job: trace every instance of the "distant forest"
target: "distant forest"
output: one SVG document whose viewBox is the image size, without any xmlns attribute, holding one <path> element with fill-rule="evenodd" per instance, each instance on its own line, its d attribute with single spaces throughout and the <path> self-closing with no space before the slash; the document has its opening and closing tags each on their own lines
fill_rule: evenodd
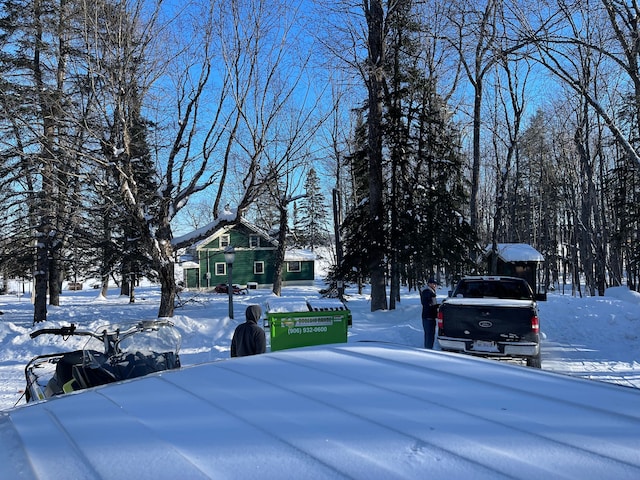
<svg viewBox="0 0 640 480">
<path fill-rule="evenodd" d="M 276 233 L 281 243 L 311 247 L 332 231 L 336 247 L 335 265 L 328 280 L 371 284 L 371 311 L 396 307 L 402 285 L 416 287 L 432 274 L 449 283 L 465 273 L 492 273 L 482 254 L 499 243 L 528 243 L 545 255 L 538 282 L 549 288 L 572 284 L 575 294 L 600 295 L 612 284 L 640 290 L 640 8 L 636 0 L 561 1 L 261 0 L 198 0 L 184 3 L 155 0 L 1 0 L 0 5 L 0 206 L 0 277 L 33 279 L 35 292 L 34 322 L 46 320 L 46 303 L 58 305 L 63 279 L 101 277 L 103 292 L 115 278 L 124 290 L 143 275 L 156 279 L 163 288 L 159 316 L 173 316 L 176 291 L 174 261 L 187 244 L 173 232 L 199 228 L 201 238 L 243 216 Z"/>
</svg>

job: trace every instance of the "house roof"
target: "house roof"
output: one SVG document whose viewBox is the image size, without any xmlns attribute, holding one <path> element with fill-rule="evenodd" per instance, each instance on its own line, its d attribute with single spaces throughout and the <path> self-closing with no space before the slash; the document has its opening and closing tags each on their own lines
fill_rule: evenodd
<svg viewBox="0 0 640 480">
<path fill-rule="evenodd" d="M 522 243 L 501 243 L 497 245 L 497 252 L 500 259 L 506 262 L 540 262 L 544 261 L 544 256 L 533 247 L 531 245 Z M 488 256 L 492 251 L 492 246 L 488 245 L 485 250 L 485 255 Z"/>
<path fill-rule="evenodd" d="M 4 412 L 0 420 L 0 478 L 92 478 L 96 479 L 155 478 L 209 479 L 214 478 L 351 478 L 355 479 L 390 478 L 593 478 L 640 479 L 640 432 L 639 393 L 635 389 L 563 376 L 533 369 L 443 352 L 371 342 L 303 348 L 213 362 L 80 392 Z"/>
<path fill-rule="evenodd" d="M 234 228 L 235 225 L 226 225 L 216 229 L 212 234 L 201 240 L 196 242 L 191 246 L 196 249 L 197 249 L 207 244 L 219 236 Z M 264 230 L 251 223 L 243 218 L 241 218 L 238 223 L 238 224 L 243 226 L 277 246 L 278 241 L 272 237 Z M 206 226 L 204 228 L 200 230 L 206 230 Z"/>
<path fill-rule="evenodd" d="M 197 238 L 216 227 L 216 226 L 222 222 L 228 222 L 232 221 L 236 218 L 236 214 L 235 210 L 225 209 L 217 219 L 206 225 L 193 231 L 180 236 L 174 237 L 171 244 L 177 245 L 194 243 L 193 240 Z"/>
<path fill-rule="evenodd" d="M 315 253 L 309 250 L 303 249 L 287 249 L 285 253 L 285 261 L 314 261 L 317 257 Z M 197 250 L 209 243 L 214 239 L 232 229 L 236 225 L 226 225 L 217 229 L 210 235 L 194 243 L 191 247 Z M 245 227 L 257 235 L 268 240 L 270 242 L 275 246 L 277 246 L 279 242 L 266 231 L 244 219 L 240 219 L 239 224 Z M 206 231 L 208 227 L 204 227 L 199 231 Z"/>
</svg>

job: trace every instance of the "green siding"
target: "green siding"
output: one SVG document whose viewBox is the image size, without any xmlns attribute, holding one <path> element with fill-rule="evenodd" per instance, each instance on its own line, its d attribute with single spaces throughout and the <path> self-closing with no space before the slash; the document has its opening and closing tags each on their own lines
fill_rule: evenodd
<svg viewBox="0 0 640 480">
<path fill-rule="evenodd" d="M 185 288 L 200 288 L 201 283 L 200 283 L 198 275 L 199 274 L 199 270 L 195 268 L 185 269 Z"/>
<path fill-rule="evenodd" d="M 250 236 L 258 235 L 243 225 L 239 225 L 227 232 L 230 236 L 230 244 L 235 248 L 250 248 Z M 220 235 L 219 237 L 214 238 L 209 242 L 200 246 L 199 249 L 203 250 L 210 249 L 220 249 Z M 264 237 L 260 237 L 260 248 L 275 248 L 275 244 Z"/>
<path fill-rule="evenodd" d="M 258 234 L 244 225 L 238 225 L 226 233 L 230 235 L 229 243 L 235 249 L 235 258 L 232 270 L 232 282 L 243 285 L 251 282 L 255 282 L 261 285 L 268 285 L 273 284 L 274 272 L 275 244 L 265 237 L 260 236 L 260 245 L 256 248 L 250 248 L 250 237 Z M 195 269 L 188 270 L 186 276 L 189 288 L 198 288 L 193 286 L 199 282 L 199 288 L 212 288 L 221 283 L 228 283 L 227 273 L 220 275 L 216 274 L 216 263 L 225 263 L 224 247 L 220 247 L 220 234 L 216 237 L 198 247 L 197 254 L 200 267 L 199 272 Z M 297 282 L 312 281 L 314 277 L 314 261 L 301 262 L 301 272 L 288 272 L 286 263 L 283 269 L 283 282 Z M 254 274 L 254 262 L 264 262 L 264 272 L 258 275 Z M 207 280 L 207 272 L 211 274 Z"/>
<path fill-rule="evenodd" d="M 301 267 L 300 272 L 288 272 L 286 262 L 283 271 L 283 281 L 301 281 L 315 278 L 314 277 L 314 261 L 306 261 L 301 263 Z"/>
</svg>

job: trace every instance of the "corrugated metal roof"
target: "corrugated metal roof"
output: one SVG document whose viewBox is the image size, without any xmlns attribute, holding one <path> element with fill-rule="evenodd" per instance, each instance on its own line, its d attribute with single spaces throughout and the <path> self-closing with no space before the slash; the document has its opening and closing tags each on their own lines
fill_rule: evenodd
<svg viewBox="0 0 640 480">
<path fill-rule="evenodd" d="M 215 362 L 104 387 L 5 412 L 0 419 L 0 477 L 52 479 L 275 478 L 445 479 L 515 478 L 640 479 L 640 391 L 557 375 L 548 372 L 442 352 L 373 343 L 302 348 Z"/>
</svg>

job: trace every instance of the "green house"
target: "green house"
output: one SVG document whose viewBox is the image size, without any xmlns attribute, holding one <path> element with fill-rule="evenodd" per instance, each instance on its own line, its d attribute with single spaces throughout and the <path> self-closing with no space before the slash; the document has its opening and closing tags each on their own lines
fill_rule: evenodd
<svg viewBox="0 0 640 480">
<path fill-rule="evenodd" d="M 184 287 L 190 289 L 214 289 L 218 284 L 228 284 L 227 267 L 224 252 L 229 247 L 233 247 L 235 255 L 232 271 L 232 284 L 245 285 L 249 288 L 269 288 L 273 283 L 275 268 L 275 258 L 278 242 L 264 231 L 242 219 L 238 224 L 221 228 L 211 235 L 191 246 L 187 253 L 191 260 L 183 263 Z M 312 285 L 315 275 L 315 254 L 309 250 L 292 249 L 285 252 L 285 263 L 282 274 L 283 286 L 292 285 Z"/>
</svg>

